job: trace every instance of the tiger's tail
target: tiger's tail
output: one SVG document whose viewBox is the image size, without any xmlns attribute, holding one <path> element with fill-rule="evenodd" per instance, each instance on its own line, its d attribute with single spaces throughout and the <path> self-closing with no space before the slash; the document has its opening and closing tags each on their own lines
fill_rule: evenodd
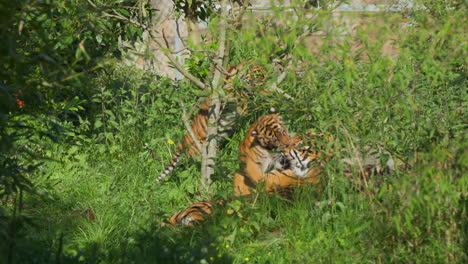
<svg viewBox="0 0 468 264">
<path fill-rule="evenodd" d="M 176 151 L 173 155 L 170 164 L 167 165 L 165 169 L 157 178 L 157 182 L 159 182 L 172 172 L 179 162 L 181 158 L 181 153 L 178 151 Z"/>
</svg>

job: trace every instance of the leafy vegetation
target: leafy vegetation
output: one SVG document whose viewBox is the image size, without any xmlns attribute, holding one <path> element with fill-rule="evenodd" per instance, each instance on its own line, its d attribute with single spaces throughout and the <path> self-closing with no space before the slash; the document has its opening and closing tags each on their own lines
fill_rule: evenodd
<svg viewBox="0 0 468 264">
<path fill-rule="evenodd" d="M 140 38 L 141 30 L 132 24 L 102 14 L 115 12 L 130 19 L 140 19 L 134 7 L 143 3 L 138 1 L 112 1 L 98 7 L 84 1 L 22 1 L 18 3 L 0 3 L 0 32 L 5 44 L 0 47 L 0 163 L 0 239 L 5 242 L 0 249 L 2 263 L 347 263 L 467 263 L 467 165 L 467 49 L 464 31 L 466 7 L 455 1 L 444 5 L 434 0 L 423 8 L 382 15 L 362 14 L 369 21 L 380 21 L 357 29 L 354 35 L 344 37 L 337 31 L 324 36 L 315 53 L 310 51 L 311 38 L 299 37 L 305 28 L 316 33 L 328 26 L 332 14 L 328 11 L 295 12 L 296 18 L 278 9 L 274 18 L 247 20 L 242 28 L 228 32 L 228 38 L 233 40 L 229 55 L 233 65 L 248 60 L 267 68 L 267 83 L 275 82 L 280 72 L 274 62 L 278 59 L 291 58 L 293 67 L 279 87 L 295 99 L 287 100 L 282 94 L 258 92 L 248 103 L 249 113 L 238 120 L 236 133 L 218 152 L 211 194 L 215 197 L 232 197 L 231 175 L 238 169 L 238 146 L 250 123 L 272 106 L 282 113 L 289 129 L 297 134 L 312 129 L 334 135 L 338 145 L 334 160 L 327 165 L 326 187 L 321 193 L 309 187 L 296 190 L 293 202 L 260 193 L 254 200 L 235 199 L 217 210 L 200 228 L 161 227 L 160 223 L 191 203 L 212 197 L 205 191 L 199 192 L 200 161 L 184 157 L 180 166 L 164 181 L 157 184 L 155 179 L 164 168 L 185 130 L 180 118 L 182 111 L 179 100 L 190 106 L 197 100 L 192 94 L 206 95 L 188 81 L 180 81 L 176 87 L 170 79 L 122 65 L 117 37 L 130 41 Z M 368 146 L 384 148 L 394 157 L 397 169 L 394 174 L 362 180 L 358 172 L 346 173 L 341 160 L 365 151 Z M 197 77 L 204 78 L 210 66 L 204 53 L 196 53 L 184 63 Z M 381 55 L 389 41 L 397 48 L 398 56 Z M 207 29 L 216 34 L 218 19 L 213 16 Z M 203 49 L 216 50 L 216 44 L 209 43 Z M 236 88 L 245 85 L 241 80 L 234 80 Z"/>
</svg>

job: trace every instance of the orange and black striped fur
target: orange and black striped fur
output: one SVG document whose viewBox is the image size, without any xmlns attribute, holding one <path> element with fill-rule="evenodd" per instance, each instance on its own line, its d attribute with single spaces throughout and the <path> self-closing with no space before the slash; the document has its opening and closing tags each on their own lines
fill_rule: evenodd
<svg viewBox="0 0 468 264">
<path fill-rule="evenodd" d="M 284 197 L 289 198 L 293 187 L 301 186 L 305 184 L 311 184 L 321 186 L 321 178 L 324 173 L 326 164 L 333 155 L 333 143 L 334 139 L 331 137 L 325 138 L 323 134 L 317 134 L 313 132 L 307 132 L 304 140 L 299 136 L 294 137 L 290 146 L 283 150 L 282 154 L 285 161 L 282 162 L 283 167 L 269 172 L 265 175 L 265 188 L 268 193 L 276 192 Z"/>
<path fill-rule="evenodd" d="M 323 169 L 331 154 L 325 154 L 325 150 L 321 147 L 317 148 L 316 144 L 317 140 L 317 136 L 323 137 L 323 135 L 317 135 L 314 133 L 307 133 L 306 139 L 302 139 L 298 136 L 291 138 L 289 142 L 285 143 L 284 148 L 281 154 L 280 160 L 276 163 L 278 168 L 268 171 L 248 170 L 244 169 L 241 173 L 236 173 L 234 177 L 234 188 L 237 195 L 247 195 L 251 193 L 251 189 L 255 190 L 258 182 L 265 181 L 264 189 L 269 193 L 279 192 L 280 193 L 288 192 L 293 186 L 301 186 L 306 183 L 315 184 L 320 184 L 320 177 L 323 172 Z M 247 151 L 241 148 L 241 152 Z M 331 137 L 327 140 L 333 140 Z"/>
<path fill-rule="evenodd" d="M 183 210 L 173 214 L 168 221 L 171 226 L 175 226 L 177 224 L 181 224 L 185 226 L 193 227 L 195 223 L 196 224 L 206 219 L 206 216 L 211 214 L 214 206 L 210 201 L 205 200 L 191 204 L 190 206 Z M 225 199 L 220 199 L 215 202 L 215 206 L 217 205 L 221 206 L 225 204 Z M 163 226 L 166 224 L 162 224 Z"/>
<path fill-rule="evenodd" d="M 164 179 L 177 165 L 180 160 L 182 152 L 192 157 L 197 157 L 201 154 L 189 133 L 186 133 L 181 141 L 178 145 L 176 151 L 173 155 L 170 164 L 165 169 L 157 178 L 158 182 Z M 265 70 L 263 67 L 259 66 L 254 67 L 253 65 L 246 67 L 245 62 L 236 67 L 231 67 L 227 70 L 230 75 L 225 82 L 230 83 L 238 72 L 241 71 L 242 76 L 249 87 L 255 87 L 264 80 Z M 207 97 L 205 100 L 198 113 L 194 118 L 191 125 L 192 131 L 199 142 L 203 144 L 206 141 L 208 120 L 208 113 L 210 105 L 210 97 Z M 233 128 L 234 119 L 239 115 L 246 111 L 244 106 L 239 103 L 239 105 L 231 111 L 227 110 L 223 111 L 222 116 L 219 121 L 219 138 L 230 137 L 234 131 Z M 247 89 L 238 97 L 246 96 L 250 97 L 252 92 Z M 233 87 L 229 88 L 229 92 L 233 93 Z M 245 70 L 248 73 L 244 74 Z"/>
<path fill-rule="evenodd" d="M 295 145 L 287 148 L 281 154 L 284 161 L 280 163 L 282 167 L 265 173 L 266 183 L 265 188 L 268 193 L 277 193 L 286 198 L 291 198 L 291 194 L 294 187 L 301 186 L 306 183 L 317 184 L 320 182 L 321 167 L 311 166 L 316 164 L 320 154 L 313 152 L 309 146 L 301 147 Z M 183 210 L 172 215 L 168 222 L 173 226 L 179 224 L 192 227 L 194 223 L 198 223 L 205 220 L 206 216 L 212 214 L 213 208 L 213 204 L 209 201 L 201 201 L 193 204 Z M 224 205 L 225 200 L 217 200 L 215 204 Z"/>
<path fill-rule="evenodd" d="M 260 117 L 249 129 L 239 148 L 241 165 L 241 172 L 235 173 L 233 182 L 235 194 L 239 196 L 249 194 L 251 188 L 255 189 L 255 187 L 260 181 L 264 180 L 264 175 L 273 167 L 280 162 L 281 155 L 276 152 L 290 145 L 292 141 L 287 129 L 284 125 L 280 115 L 272 109 L 270 114 Z"/>
</svg>

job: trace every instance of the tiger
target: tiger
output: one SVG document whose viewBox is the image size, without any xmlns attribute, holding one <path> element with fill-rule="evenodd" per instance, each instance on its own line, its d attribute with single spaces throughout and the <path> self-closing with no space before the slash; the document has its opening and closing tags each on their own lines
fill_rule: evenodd
<svg viewBox="0 0 468 264">
<path fill-rule="evenodd" d="M 270 194 L 278 193 L 282 197 L 290 199 L 291 197 L 291 192 L 295 187 L 299 187 L 306 184 L 321 185 L 321 176 L 324 169 L 320 166 L 316 166 L 320 156 L 315 153 L 310 152 L 310 147 L 307 146 L 302 148 L 293 148 L 288 151 L 288 161 L 284 167 L 273 170 L 265 174 L 265 184 L 264 188 L 267 193 Z"/>
<path fill-rule="evenodd" d="M 281 154 L 284 161 L 280 162 L 282 170 L 291 170 L 296 177 L 301 178 L 305 178 L 309 171 L 309 167 L 316 158 L 316 156 L 309 152 L 309 146 L 302 148 L 289 148 Z"/>
<path fill-rule="evenodd" d="M 322 185 L 321 177 L 325 169 L 327 162 L 333 157 L 334 147 L 334 138 L 330 136 L 327 137 L 323 134 L 318 134 L 314 132 L 308 131 L 305 136 L 299 135 L 294 137 L 291 144 L 283 150 L 282 157 L 285 161 L 281 162 L 284 164 L 282 168 L 269 172 L 266 176 L 265 187 L 268 193 L 279 192 L 282 194 L 289 194 L 293 186 L 301 186 L 307 183 L 318 186 Z"/>
<path fill-rule="evenodd" d="M 249 88 L 253 88 L 259 85 L 265 80 L 266 71 L 265 67 L 252 65 L 246 66 L 247 62 L 242 62 L 236 67 L 232 66 L 227 69 L 227 73 L 229 73 L 224 83 L 230 84 L 236 75 L 242 75 L 244 80 Z M 190 134 L 186 132 L 181 141 L 177 146 L 176 150 L 172 156 L 171 161 L 165 168 L 163 172 L 156 178 L 157 182 L 161 181 L 173 171 L 180 161 L 182 153 L 184 153 L 194 158 L 199 157 L 201 154 Z M 225 106 L 218 124 L 219 130 L 218 128 L 219 135 L 217 136 L 221 141 L 233 134 L 233 125 L 235 120 L 239 115 L 243 115 L 247 112 L 245 103 L 237 102 L 238 105 L 232 109 L 234 107 Z M 206 141 L 208 121 L 208 113 L 210 105 L 210 97 L 208 96 L 205 100 L 199 111 L 191 123 L 191 128 L 198 141 L 202 144 Z M 235 91 L 232 86 L 227 89 L 229 93 L 235 93 L 242 99 L 248 99 L 252 97 L 253 93 L 250 89 L 246 88 L 240 93 Z"/>
<path fill-rule="evenodd" d="M 280 164 L 281 155 L 277 152 L 291 144 L 291 137 L 283 123 L 281 116 L 272 108 L 269 114 L 261 117 L 253 124 L 250 127 L 239 147 L 241 166 L 241 172 L 234 173 L 233 181 L 234 189 L 236 196 L 243 196 L 250 193 L 249 189 L 254 188 L 258 182 L 264 179 L 264 175 L 276 164 Z"/>
<path fill-rule="evenodd" d="M 334 147 L 334 138 L 330 136 L 325 138 L 324 134 L 318 134 L 314 132 L 308 131 L 305 138 L 300 135 L 295 136 L 290 146 L 282 152 L 283 165 L 282 169 L 291 169 L 297 177 L 302 178 L 309 172 L 309 168 L 313 163 L 322 167 L 326 164 L 333 155 Z"/>
</svg>

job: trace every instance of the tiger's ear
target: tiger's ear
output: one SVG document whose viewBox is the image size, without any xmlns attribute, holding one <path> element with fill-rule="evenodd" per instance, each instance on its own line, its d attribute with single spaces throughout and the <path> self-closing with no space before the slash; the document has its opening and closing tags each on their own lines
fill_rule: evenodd
<svg viewBox="0 0 468 264">
<path fill-rule="evenodd" d="M 270 114 L 272 114 L 277 113 L 275 108 L 271 107 L 273 108 L 270 108 Z"/>
<path fill-rule="evenodd" d="M 257 136 L 258 134 L 259 133 L 255 130 L 254 129 L 251 133 L 252 136 Z"/>
</svg>

